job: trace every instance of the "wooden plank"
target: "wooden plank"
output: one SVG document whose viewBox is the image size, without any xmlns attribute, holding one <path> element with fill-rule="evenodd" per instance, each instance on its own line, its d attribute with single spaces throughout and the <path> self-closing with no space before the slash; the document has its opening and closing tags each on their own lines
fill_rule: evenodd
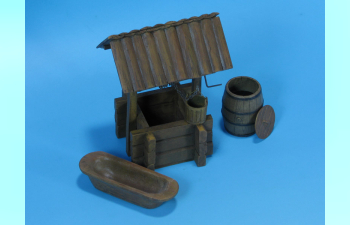
<svg viewBox="0 0 350 225">
<path fill-rule="evenodd" d="M 169 47 L 164 30 L 158 30 L 153 33 L 153 35 L 154 35 L 157 48 L 162 64 L 165 76 L 167 80 L 167 83 L 171 83 L 177 81 L 176 73 L 175 72 L 173 63 Z"/>
<path fill-rule="evenodd" d="M 194 135 L 195 142 L 196 152 L 201 156 L 206 154 L 207 150 L 207 132 L 204 127 L 203 125 L 199 125 L 195 126 L 195 137 Z"/>
<path fill-rule="evenodd" d="M 191 134 L 182 136 L 179 137 L 171 138 L 159 141 L 157 141 L 156 148 L 156 153 L 160 153 L 173 150 L 175 149 L 182 148 L 195 145 L 194 134 Z M 143 142 L 142 144 L 130 146 L 132 147 L 132 153 L 133 151 L 132 157 L 139 157 L 144 155 L 144 148 L 145 144 Z"/>
<path fill-rule="evenodd" d="M 122 87 L 123 93 L 128 93 L 133 91 L 133 88 L 126 59 L 125 56 L 122 45 L 120 40 L 115 40 L 110 42 L 113 55 L 118 74 L 120 81 Z"/>
<path fill-rule="evenodd" d="M 146 51 L 150 65 L 150 66 L 154 80 L 156 86 L 162 86 L 167 84 L 167 80 L 164 74 L 164 70 L 163 69 L 161 60 L 158 53 L 154 37 L 151 33 L 147 32 L 147 33 L 142 34 L 142 37 Z"/>
<path fill-rule="evenodd" d="M 133 37 L 132 35 L 132 40 L 136 55 L 138 64 L 145 87 L 147 89 L 155 87 L 155 83 L 153 79 L 153 77 L 148 58 L 145 47 L 143 43 L 142 37 L 139 35 L 134 35 Z"/>
<path fill-rule="evenodd" d="M 206 165 L 206 155 L 201 155 L 196 152 L 194 152 L 194 159 L 198 167 L 201 167 Z"/>
<path fill-rule="evenodd" d="M 213 73 L 212 72 L 210 62 L 204 39 L 202 33 L 200 25 L 198 22 L 192 22 L 188 24 L 188 25 L 190 29 L 191 38 L 194 45 L 196 55 L 201 75 L 201 76 L 205 75 Z"/>
<path fill-rule="evenodd" d="M 194 46 L 192 40 L 189 28 L 187 24 L 183 24 L 181 25 L 176 27 L 176 29 L 180 44 L 185 65 L 187 72 L 188 77 L 193 78 L 198 78 L 200 77 L 200 73 L 199 69 L 198 60 L 196 55 Z"/>
<path fill-rule="evenodd" d="M 194 156 L 194 154 L 193 147 L 184 147 L 186 148 L 182 148 L 166 152 L 166 153 L 157 154 L 156 157 L 157 157 L 156 164 L 156 168 L 160 168 L 166 166 L 176 164 L 187 161 L 193 160 Z"/>
<path fill-rule="evenodd" d="M 135 51 L 133 45 L 133 43 L 130 37 L 126 37 L 122 39 L 121 40 L 128 68 L 133 88 L 135 92 L 140 91 L 145 89 L 145 87 L 143 83 L 143 79 L 141 74 L 137 60 Z"/>
<path fill-rule="evenodd" d="M 200 21 L 201 26 L 203 35 L 205 43 L 209 58 L 213 74 L 214 73 L 223 70 L 220 58 L 220 55 L 216 41 L 212 23 L 210 19 L 204 19 Z"/>
<path fill-rule="evenodd" d="M 126 137 L 126 128 L 125 124 L 124 126 L 118 126 L 117 124 L 116 129 L 116 134 L 117 138 L 120 138 L 118 139 Z"/>
<path fill-rule="evenodd" d="M 213 27 L 214 29 L 215 37 L 219 51 L 220 55 L 221 62 L 224 70 L 233 68 L 233 67 L 227 44 L 223 30 L 221 22 L 219 17 L 213 17 L 212 20 Z"/>
<path fill-rule="evenodd" d="M 201 76 L 200 78 L 196 78 L 192 79 L 192 92 L 196 90 L 197 86 L 199 90 L 200 93 L 201 91 L 201 79 L 202 81 Z"/>
<path fill-rule="evenodd" d="M 209 156 L 213 154 L 213 142 L 207 142 L 207 151 L 206 155 Z"/>
<path fill-rule="evenodd" d="M 139 93 L 137 95 L 138 100 L 138 104 L 142 103 L 142 102 L 146 101 L 146 100 L 142 100 L 145 98 L 143 97 L 150 97 L 144 99 L 153 99 L 151 100 L 147 100 L 147 102 L 147 104 L 158 104 L 163 102 L 161 101 L 167 101 L 164 99 L 159 98 L 157 101 L 152 98 L 156 98 L 153 96 L 162 96 L 167 95 L 168 92 L 176 92 L 174 88 L 166 88 L 162 89 L 158 89 L 156 90 Z M 120 97 L 114 99 L 115 110 L 119 113 L 119 112 L 123 113 L 122 112 L 126 113 L 126 97 Z M 180 88 L 184 90 L 188 90 L 191 86 L 192 85 L 191 83 L 181 84 Z M 125 104 L 125 111 L 123 111 L 122 107 L 123 109 L 123 104 Z"/>
<path fill-rule="evenodd" d="M 137 121 L 136 123 L 137 115 L 137 93 L 135 92 L 131 92 L 127 94 L 127 114 L 126 133 L 126 151 L 128 156 L 131 156 L 130 139 L 130 132 L 137 129 Z"/>
<path fill-rule="evenodd" d="M 186 70 L 184 60 L 182 54 L 181 48 L 177 34 L 176 30 L 174 27 L 170 27 L 166 29 L 165 28 L 165 32 L 169 46 L 169 48 L 174 67 L 175 72 L 177 79 L 177 81 L 179 81 L 191 78 L 191 76 L 187 75 L 187 71 Z"/>
<path fill-rule="evenodd" d="M 148 133 L 146 136 L 145 140 L 144 157 L 144 165 L 149 169 L 153 170 L 155 169 L 156 157 L 156 140 L 153 134 L 152 133 Z"/>
</svg>

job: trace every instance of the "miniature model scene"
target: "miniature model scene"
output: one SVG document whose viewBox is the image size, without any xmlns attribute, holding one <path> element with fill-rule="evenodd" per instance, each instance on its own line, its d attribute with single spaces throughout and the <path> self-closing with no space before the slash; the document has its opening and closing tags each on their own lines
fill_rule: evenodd
<svg viewBox="0 0 350 225">
<path fill-rule="evenodd" d="M 193 160 L 199 168 L 206 165 L 206 157 L 213 154 L 213 117 L 206 112 L 210 100 L 202 95 L 202 77 L 204 77 L 207 87 L 213 87 L 208 85 L 205 76 L 214 73 L 232 68 L 232 63 L 220 19 L 217 12 L 196 17 L 169 22 L 117 35 L 109 36 L 96 47 L 107 50 L 111 49 L 117 69 L 122 89 L 122 97 L 114 99 L 116 132 L 118 138 L 126 138 L 126 154 L 131 157 L 132 163 L 103 152 L 92 152 L 82 158 L 79 165 L 83 173 L 89 176 L 91 181 L 96 188 L 117 197 L 146 208 L 154 208 L 171 199 L 177 194 L 179 187 L 175 180 L 153 171 L 155 169 Z M 261 138 L 267 138 L 272 132 L 275 116 L 272 107 L 263 105 L 263 99 L 261 86 L 255 79 L 247 77 L 237 77 L 230 80 L 226 85 L 223 100 L 222 113 L 227 131 L 235 136 L 248 136 L 256 133 Z M 180 81 L 190 80 L 190 83 L 180 84 Z M 138 93 L 156 87 L 160 89 Z"/>
</svg>

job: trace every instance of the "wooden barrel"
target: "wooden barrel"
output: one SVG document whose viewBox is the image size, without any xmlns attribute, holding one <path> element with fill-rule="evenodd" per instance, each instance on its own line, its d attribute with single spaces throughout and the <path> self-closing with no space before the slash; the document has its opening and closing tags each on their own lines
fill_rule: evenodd
<svg viewBox="0 0 350 225">
<path fill-rule="evenodd" d="M 185 119 L 188 123 L 197 125 L 200 124 L 204 123 L 206 120 L 207 106 L 208 102 L 206 97 L 200 95 L 196 95 L 191 99 L 186 102 L 185 106 Z"/>
<path fill-rule="evenodd" d="M 259 82 L 252 78 L 242 76 L 233 78 L 227 82 L 224 93 L 222 101 L 222 113 L 225 127 L 228 132 L 236 136 L 249 136 L 255 134 L 255 129 L 254 127 L 256 118 L 258 111 L 262 108 L 263 104 L 263 99 L 262 90 Z"/>
</svg>

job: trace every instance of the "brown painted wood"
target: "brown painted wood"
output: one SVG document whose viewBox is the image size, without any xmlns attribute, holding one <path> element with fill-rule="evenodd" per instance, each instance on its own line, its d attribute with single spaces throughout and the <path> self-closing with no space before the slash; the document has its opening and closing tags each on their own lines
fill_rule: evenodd
<svg viewBox="0 0 350 225">
<path fill-rule="evenodd" d="M 188 76 L 187 74 L 183 57 L 180 44 L 179 41 L 176 30 L 174 27 L 170 27 L 166 29 L 165 28 L 165 32 L 171 55 L 175 71 L 176 76 L 178 81 L 184 80 L 189 78 L 189 74 Z"/>
<path fill-rule="evenodd" d="M 198 154 L 195 150 L 194 155 L 194 161 L 195 161 L 197 166 L 200 167 L 205 166 L 206 164 L 206 155 L 202 155 Z"/>
<path fill-rule="evenodd" d="M 178 101 L 175 100 L 177 96 L 177 92 L 172 88 L 167 88 L 163 89 L 160 89 L 148 92 L 145 92 L 137 94 L 138 101 L 138 105 L 141 105 L 143 109 L 150 112 L 149 114 L 158 115 L 154 118 L 165 117 L 160 119 L 163 121 L 167 121 L 172 120 L 163 115 L 157 114 L 157 110 L 162 107 L 162 104 L 174 103 L 174 108 L 170 108 L 171 111 L 176 111 L 177 115 L 175 120 L 182 120 L 185 118 L 179 114 L 179 109 L 176 105 Z M 127 101 L 126 97 L 114 98 L 115 117 L 116 125 L 116 134 L 119 139 L 125 137 L 126 127 Z M 181 89 L 189 91 L 191 87 L 191 83 L 180 85 Z"/>
<path fill-rule="evenodd" d="M 215 17 L 211 19 L 212 21 L 215 37 L 220 55 L 221 62 L 224 70 L 230 69 L 233 68 L 233 67 L 227 44 L 223 30 L 221 22 L 219 17 Z"/>
<path fill-rule="evenodd" d="M 207 51 L 205 44 L 204 38 L 202 34 L 201 28 L 199 22 L 193 22 L 188 25 L 190 29 L 189 28 L 191 35 L 192 41 L 194 44 L 196 56 L 198 60 L 198 64 L 200 69 L 201 76 L 213 73 L 211 69 L 209 57 Z"/>
<path fill-rule="evenodd" d="M 222 113 L 226 130 L 230 133 L 237 136 L 249 136 L 254 134 L 255 130 L 254 126 L 256 117 L 258 111 L 263 105 L 263 98 L 260 84 L 255 79 L 248 77 L 235 77 L 227 82 L 225 89 L 222 102 Z"/>
<path fill-rule="evenodd" d="M 181 25 L 176 27 L 176 29 L 180 44 L 183 58 L 184 60 L 185 66 L 188 76 L 188 78 L 197 78 L 201 77 L 200 74 L 198 62 L 191 36 L 188 24 L 183 24 Z"/>
<path fill-rule="evenodd" d="M 132 81 L 131 80 L 128 68 L 128 67 L 124 65 L 128 65 L 127 64 L 124 52 L 122 46 L 121 41 L 119 40 L 115 40 L 111 42 L 110 41 L 111 48 L 113 55 L 118 74 L 122 88 L 123 93 L 128 93 L 133 91 Z"/>
<path fill-rule="evenodd" d="M 177 149 L 176 149 L 158 154 L 156 152 L 156 158 L 157 160 L 161 159 L 155 166 L 156 169 L 159 168 L 176 164 L 180 163 L 194 160 L 195 146 L 193 145 L 194 146 L 189 146 Z M 144 155 L 132 158 L 132 162 L 136 163 L 136 164 L 144 166 L 143 156 Z M 213 154 L 213 143 L 208 141 L 207 145 L 208 149 L 207 150 L 207 154 L 205 155 L 209 156 Z"/>
<path fill-rule="evenodd" d="M 108 49 L 113 46 L 112 42 L 121 43 L 120 46 L 114 45 L 114 52 L 119 51 L 123 52 L 124 57 L 115 57 L 118 73 L 121 74 L 121 83 L 124 92 L 145 90 L 157 86 L 161 86 L 187 79 L 191 79 L 217 72 L 226 69 L 232 68 L 232 63 L 229 54 L 220 19 L 217 17 L 218 13 L 206 14 L 199 17 L 193 17 L 176 22 L 172 21 L 165 24 L 158 24 L 153 27 L 146 27 L 139 30 L 134 30 L 128 33 L 124 33 L 117 35 L 111 35 L 98 45 L 98 48 Z M 122 79 L 130 79 L 130 85 L 128 88 L 128 82 Z"/>
<path fill-rule="evenodd" d="M 195 140 L 196 152 L 200 155 L 205 155 L 207 152 L 207 132 L 204 127 L 203 125 L 199 125 L 195 126 Z"/>
<path fill-rule="evenodd" d="M 155 87 L 155 84 L 151 69 L 145 47 L 141 36 L 139 35 L 134 35 L 133 37 L 132 35 L 132 40 L 136 55 L 138 64 L 145 87 L 147 89 Z"/>
<path fill-rule="evenodd" d="M 148 133 L 146 136 L 145 140 L 144 157 L 144 164 L 146 168 L 153 170 L 155 169 L 156 157 L 156 140 L 153 134 L 152 133 Z"/>
<path fill-rule="evenodd" d="M 156 86 L 162 86 L 167 84 L 167 80 L 164 74 L 164 71 L 162 65 L 161 60 L 158 53 L 157 48 L 154 37 L 151 33 L 147 32 L 147 33 L 142 34 L 142 37 L 146 51 L 150 65 L 150 70 L 151 68 L 153 78 Z"/>
<path fill-rule="evenodd" d="M 135 92 L 140 91 L 145 89 L 145 84 L 144 86 L 143 80 L 139 67 L 135 51 L 133 45 L 132 39 L 130 37 L 126 37 L 121 40 L 121 41 L 125 56 L 130 76 L 132 83 L 133 88 Z"/>
<path fill-rule="evenodd" d="M 131 156 L 130 137 L 130 132 L 137 129 L 137 93 L 135 92 L 131 92 L 127 94 L 127 113 L 126 132 L 126 151 L 128 156 Z"/>
<path fill-rule="evenodd" d="M 195 146 L 195 138 L 194 134 L 188 134 L 190 135 L 185 135 L 183 136 L 166 139 L 159 141 L 157 141 L 156 150 L 157 153 L 167 152 L 168 151 L 176 149 L 181 148 L 192 146 Z M 140 157 L 144 155 L 143 148 L 144 150 L 144 143 L 141 144 L 132 146 L 132 157 L 135 158 Z M 209 152 L 210 148 L 212 150 L 213 146 L 209 146 L 210 144 L 212 145 L 212 131 L 208 131 L 207 134 L 207 140 L 205 141 L 207 144 L 207 155 L 213 154 Z"/>
<path fill-rule="evenodd" d="M 162 64 L 165 76 L 167 79 L 167 83 L 169 83 L 177 81 L 175 70 L 172 59 L 171 53 L 169 47 L 164 30 L 158 30 L 153 33 L 153 34 L 155 38 L 155 41 L 157 48 Z"/>
<path fill-rule="evenodd" d="M 256 118 L 255 127 L 256 133 L 258 137 L 262 139 L 266 139 L 272 132 L 274 127 L 275 119 L 275 114 L 274 109 L 269 105 L 265 105 L 267 106 L 262 107 L 258 113 Z"/>
<path fill-rule="evenodd" d="M 207 132 L 204 127 L 203 125 L 197 125 L 195 128 L 195 148 L 194 159 L 198 167 L 207 165 L 206 164 L 207 144 Z"/>
<path fill-rule="evenodd" d="M 201 78 L 196 78 L 192 79 L 192 92 L 196 90 L 197 86 L 199 88 L 199 92 L 201 92 L 201 85 L 202 81 L 201 83 L 202 78 L 200 77 Z"/>
<path fill-rule="evenodd" d="M 79 161 L 79 167 L 84 174 L 88 175 L 92 183 L 96 188 L 113 196 L 146 208 L 154 208 L 159 206 L 164 202 L 169 200 L 175 197 L 178 191 L 179 187 L 178 183 L 173 179 L 128 161 L 104 152 L 94 152 L 86 155 Z"/>
<path fill-rule="evenodd" d="M 142 141 L 146 133 L 151 132 L 153 133 L 157 140 L 161 140 L 170 138 L 177 137 L 194 133 L 194 125 L 192 125 L 183 120 L 182 121 L 178 121 L 161 125 L 156 126 L 147 128 L 144 129 L 131 131 L 131 139 L 132 145 L 135 145 L 142 144 L 143 141 Z M 212 130 L 212 119 L 211 115 L 208 115 L 206 120 L 203 124 L 206 130 Z"/>
<path fill-rule="evenodd" d="M 217 72 L 223 70 L 220 58 L 220 54 L 217 45 L 213 28 L 213 25 L 211 19 L 204 19 L 200 22 L 206 48 L 209 58 L 213 74 L 215 72 Z"/>
</svg>

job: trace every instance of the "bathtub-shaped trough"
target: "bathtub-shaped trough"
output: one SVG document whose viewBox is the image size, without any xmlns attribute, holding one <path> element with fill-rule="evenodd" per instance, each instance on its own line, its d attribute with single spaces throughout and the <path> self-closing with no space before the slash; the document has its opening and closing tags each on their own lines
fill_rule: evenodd
<svg viewBox="0 0 350 225">
<path fill-rule="evenodd" d="M 88 175 L 93 185 L 98 189 L 111 195 L 140 206 L 147 208 L 155 208 L 161 205 L 162 203 L 171 199 L 177 194 L 179 187 L 177 182 L 173 179 L 128 161 L 104 152 L 99 151 L 87 154 L 81 159 L 79 165 L 81 170 L 84 174 Z"/>
</svg>

